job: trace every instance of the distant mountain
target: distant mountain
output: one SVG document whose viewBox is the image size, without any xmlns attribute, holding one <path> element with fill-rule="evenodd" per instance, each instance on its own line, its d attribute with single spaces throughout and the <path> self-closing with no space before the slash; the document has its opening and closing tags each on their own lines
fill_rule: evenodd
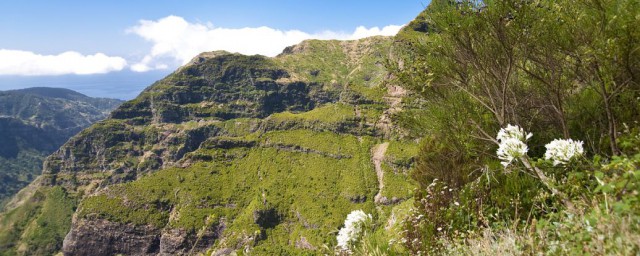
<svg viewBox="0 0 640 256">
<path fill-rule="evenodd" d="M 5 92 L 11 93 L 15 93 L 35 95 L 53 98 L 59 98 L 64 99 L 73 100 L 94 99 L 78 92 L 68 89 L 61 88 L 39 87 L 31 87 L 33 88 L 28 88 L 16 90 L 10 90 Z"/>
<path fill-rule="evenodd" d="M 97 121 L 106 118 L 110 111 L 120 105 L 121 101 L 115 99 L 93 98 L 71 90 L 59 88 L 36 87 L 24 89 L 5 91 L 0 91 L 0 207 L 6 199 L 31 182 L 33 178 L 41 173 L 44 158 L 57 149 L 72 136 Z"/>
</svg>

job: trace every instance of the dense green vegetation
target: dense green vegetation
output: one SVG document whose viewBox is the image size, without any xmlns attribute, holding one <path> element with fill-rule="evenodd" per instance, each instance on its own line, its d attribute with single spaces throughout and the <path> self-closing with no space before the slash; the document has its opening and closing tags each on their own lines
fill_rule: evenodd
<svg viewBox="0 0 640 256">
<path fill-rule="evenodd" d="M 368 148 L 373 144 L 369 137 L 360 142 L 354 136 L 329 133 L 318 133 L 297 130 L 289 132 L 265 133 L 260 141 L 261 146 L 252 148 L 202 149 L 192 153 L 201 157 L 208 156 L 214 160 L 185 168 L 167 169 L 136 181 L 120 186 L 113 186 L 103 195 L 86 198 L 80 206 L 79 217 L 84 218 L 90 215 L 115 221 L 154 225 L 158 227 L 185 228 L 189 230 L 197 230 L 204 226 L 206 217 L 216 218 L 215 224 L 226 220 L 227 230 L 226 246 L 234 245 L 245 236 L 252 237 L 255 230 L 259 230 L 262 237 L 255 237 L 256 242 L 268 238 L 258 243 L 256 249 L 264 247 L 269 250 L 284 246 L 290 241 L 304 235 L 311 244 L 332 243 L 333 236 L 326 236 L 326 231 L 338 227 L 343 217 L 352 209 L 360 208 L 373 211 L 373 203 L 364 199 L 373 197 L 376 185 L 375 173 L 371 171 Z M 273 211 L 277 216 L 277 223 L 255 224 L 254 216 L 261 210 Z M 126 197 L 127 203 L 122 202 Z"/>
<path fill-rule="evenodd" d="M 287 112 L 277 113 L 265 119 L 267 129 L 259 129 L 254 132 L 246 128 L 250 119 L 231 120 L 213 124 L 222 128 L 220 135 L 206 139 L 197 150 L 184 155 L 185 162 L 194 162 L 189 167 L 165 169 L 126 184 L 110 186 L 108 190 L 82 200 L 77 217 L 88 220 L 103 219 L 115 222 L 151 225 L 156 228 L 184 229 L 192 233 L 224 227 L 223 239 L 216 241 L 202 241 L 215 248 L 233 248 L 253 240 L 253 251 L 260 254 L 303 253 L 298 246 L 290 246 L 302 238 L 316 250 L 322 245 L 335 245 L 335 235 L 329 232 L 338 228 L 346 215 L 352 210 L 361 209 L 374 213 L 378 212 L 372 200 L 377 191 L 377 179 L 371 163 L 371 149 L 378 140 L 369 136 L 359 136 L 358 127 L 352 106 L 329 104 L 310 111 L 297 114 Z M 384 196 L 401 200 L 409 198 L 414 186 L 407 182 L 407 171 L 412 163 L 411 158 L 418 148 L 414 142 L 392 141 L 384 181 L 389 184 Z M 380 223 L 386 223 L 387 215 L 394 208 L 393 204 L 380 209 Z M 267 224 L 256 221 L 263 212 L 271 214 Z M 197 129 L 197 124 L 184 123 L 182 129 Z M 283 126 L 272 123 L 298 123 L 302 121 L 303 125 Z M 336 125 L 345 122 L 344 129 L 336 129 Z"/>
<path fill-rule="evenodd" d="M 7 211 L 4 215 L 0 222 L 0 230 L 5 231 L 0 233 L 0 255 L 45 255 L 61 249 L 61 245 L 58 241 L 62 240 L 69 230 L 71 223 L 71 218 L 76 206 L 76 201 L 68 196 L 65 190 L 60 187 L 54 187 L 52 188 L 42 188 L 36 191 L 32 198 L 21 207 Z"/>
<path fill-rule="evenodd" d="M 16 155 L 14 158 L 6 158 L 0 157 L 0 177 L 1 182 L 0 189 L 0 193 L 2 200 L 0 200 L 0 205 L 4 205 L 7 200 L 18 191 L 29 184 L 32 180 L 40 174 L 42 170 L 42 164 L 45 158 L 43 153 L 33 150 L 24 150 Z"/>
<path fill-rule="evenodd" d="M 637 207 L 640 172 L 638 138 L 640 79 L 639 23 L 640 7 L 636 1 L 585 0 L 581 1 L 435 1 L 397 36 L 402 58 L 388 62 L 399 82 L 420 94 L 414 101 L 422 108 L 399 114 L 398 118 L 415 134 L 423 134 L 422 145 L 411 174 L 418 184 L 411 216 L 405 222 L 403 245 L 413 254 L 466 254 L 497 255 L 548 254 L 557 255 L 614 254 L 629 255 L 639 253 L 640 212 Z M 503 167 L 496 155 L 498 130 L 514 123 L 534 134 L 526 143 L 529 147 L 528 155 Z M 555 165 L 544 159 L 545 145 L 556 137 L 584 141 L 586 156 L 565 165 Z"/>
</svg>

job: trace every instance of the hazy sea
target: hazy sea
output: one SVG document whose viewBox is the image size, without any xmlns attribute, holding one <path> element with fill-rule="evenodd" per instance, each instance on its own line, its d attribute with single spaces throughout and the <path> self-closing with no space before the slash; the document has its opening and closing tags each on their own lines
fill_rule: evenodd
<svg viewBox="0 0 640 256">
<path fill-rule="evenodd" d="M 134 98 L 144 89 L 156 81 L 162 79 L 172 71 L 167 70 L 139 73 L 130 71 L 111 72 L 113 73 L 90 75 L 71 75 L 49 76 L 0 76 L 0 90 L 5 90 L 18 89 L 32 87 L 57 87 L 70 89 L 92 97 L 117 98 L 115 99 L 129 100 Z"/>
</svg>

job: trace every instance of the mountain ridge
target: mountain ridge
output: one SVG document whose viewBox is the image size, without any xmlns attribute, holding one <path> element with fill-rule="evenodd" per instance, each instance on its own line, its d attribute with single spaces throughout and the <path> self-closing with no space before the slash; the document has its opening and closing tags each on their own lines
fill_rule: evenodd
<svg viewBox="0 0 640 256">
<path fill-rule="evenodd" d="M 34 186 L 21 193 L 11 212 L 19 212 L 31 204 L 42 208 L 31 198 L 40 193 L 48 195 L 62 189 L 64 196 L 46 198 L 78 203 L 77 210 L 60 210 L 75 216 L 72 223 L 61 220 L 59 227 L 51 236 L 55 244 L 53 251 L 61 250 L 70 255 L 92 253 L 105 254 L 185 254 L 191 250 L 224 252 L 249 249 L 264 253 L 318 253 L 323 244 L 335 243 L 327 232 L 338 227 L 346 214 L 356 206 L 385 216 L 411 195 L 411 182 L 407 181 L 407 161 L 411 162 L 411 150 L 403 152 L 402 147 L 416 148 L 415 142 L 408 141 L 390 129 L 384 132 L 377 123 L 390 107 L 385 95 L 392 94 L 385 66 L 393 39 L 389 37 L 373 37 L 354 41 L 305 41 L 275 57 L 247 56 L 223 52 L 203 53 L 165 78 L 148 87 L 135 99 L 124 103 L 105 120 L 97 123 L 72 138 L 45 161 L 43 174 Z M 377 156 L 375 167 L 385 175 L 377 177 L 371 150 L 383 138 L 390 143 L 387 156 Z M 28 251 L 52 251 L 49 247 L 30 240 L 10 240 L 23 246 L 17 253 Z M 309 196 L 320 191 L 327 198 L 322 205 L 315 205 Z M 29 223 L 48 216 L 41 215 L 20 221 Z M 203 190 L 205 179 L 216 189 Z M 395 105 L 399 105 L 402 95 L 395 95 Z M 383 189 L 377 185 L 383 182 L 390 184 Z M 320 217 L 317 212 L 326 212 L 329 216 Z M 284 229 L 298 230 L 287 235 Z M 233 186 L 220 188 L 219 182 Z M 104 244 L 115 239 L 123 242 Z M 68 233 L 64 231 L 68 224 L 72 230 Z M 97 233 L 93 230 L 112 230 Z M 386 224 L 386 216 L 379 219 Z"/>
</svg>

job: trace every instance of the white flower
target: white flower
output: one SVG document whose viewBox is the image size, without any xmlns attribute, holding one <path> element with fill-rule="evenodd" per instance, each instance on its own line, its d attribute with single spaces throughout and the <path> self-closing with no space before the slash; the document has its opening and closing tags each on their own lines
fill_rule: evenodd
<svg viewBox="0 0 640 256">
<path fill-rule="evenodd" d="M 500 142 L 502 142 L 509 139 L 517 139 L 523 142 L 527 140 L 532 137 L 532 133 L 525 133 L 524 129 L 516 125 L 514 125 L 508 124 L 506 128 L 501 128 L 496 138 Z"/>
<path fill-rule="evenodd" d="M 522 141 L 516 138 L 509 138 L 502 140 L 497 151 L 497 155 L 500 160 L 502 160 L 501 163 L 506 168 L 513 160 L 523 156 L 528 152 L 528 148 L 526 144 Z"/>
<path fill-rule="evenodd" d="M 355 210 L 348 214 L 344 222 L 344 226 L 341 230 L 340 228 L 337 238 L 338 245 L 342 250 L 349 251 L 350 244 L 358 240 L 362 234 L 364 227 L 363 227 L 366 221 L 371 220 L 372 217 L 371 214 L 366 214 L 361 210 Z"/>
<path fill-rule="evenodd" d="M 591 233 L 593 231 L 593 227 L 591 226 L 589 221 L 587 220 L 585 220 L 586 228 L 587 232 Z"/>
<path fill-rule="evenodd" d="M 545 154 L 545 159 L 554 161 L 553 162 L 554 167 L 559 164 L 566 164 L 575 157 L 580 156 L 584 153 L 583 145 L 583 141 L 574 141 L 571 139 L 566 140 L 562 139 L 556 139 L 546 145 L 547 150 Z"/>
<path fill-rule="evenodd" d="M 513 160 L 523 156 L 528 152 L 528 147 L 524 142 L 532 137 L 532 133 L 526 133 L 523 128 L 516 125 L 508 124 L 506 128 L 501 128 L 496 138 L 500 142 L 499 147 L 497 151 L 497 155 L 500 160 L 502 160 L 501 163 L 506 168 Z"/>
</svg>

